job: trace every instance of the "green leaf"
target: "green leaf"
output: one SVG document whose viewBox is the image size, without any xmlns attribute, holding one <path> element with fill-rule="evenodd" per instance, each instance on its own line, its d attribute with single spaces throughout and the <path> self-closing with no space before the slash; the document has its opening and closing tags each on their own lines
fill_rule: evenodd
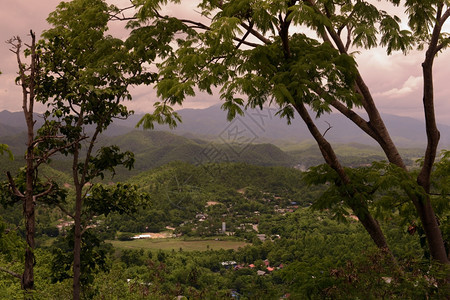
<svg viewBox="0 0 450 300">
<path fill-rule="evenodd" d="M 0 144 L 0 155 L 2 155 L 6 152 L 7 153 L 10 160 L 14 160 L 14 157 L 11 151 L 8 146 L 9 145 L 4 144 Z"/>
<path fill-rule="evenodd" d="M 154 124 L 155 122 L 161 125 L 168 125 L 172 129 L 176 127 L 179 121 L 181 123 L 181 118 L 178 113 L 174 111 L 172 107 L 169 106 L 165 103 L 156 102 L 154 105 L 155 109 L 153 113 L 149 113 L 145 114 L 137 124 L 136 127 L 143 126 L 144 129 L 154 129 Z"/>
</svg>

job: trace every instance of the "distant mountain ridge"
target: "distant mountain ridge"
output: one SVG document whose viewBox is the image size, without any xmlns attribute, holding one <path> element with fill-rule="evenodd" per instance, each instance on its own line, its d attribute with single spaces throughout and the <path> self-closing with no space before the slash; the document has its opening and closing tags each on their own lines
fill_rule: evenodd
<svg viewBox="0 0 450 300">
<path fill-rule="evenodd" d="M 155 125 L 155 129 L 168 131 L 194 139 L 198 138 L 217 141 L 219 143 L 273 143 L 278 144 L 283 141 L 288 141 L 294 143 L 312 140 L 310 133 L 299 118 L 295 118 L 289 126 L 285 119 L 281 119 L 276 115 L 276 109 L 271 108 L 262 110 L 254 109 L 246 111 L 245 116 L 238 116 L 231 122 L 226 121 L 226 112 L 220 109 L 219 104 L 203 109 L 182 109 L 178 111 L 183 120 L 176 129 L 171 130 L 166 126 Z M 333 143 L 351 143 L 355 142 L 374 146 L 374 141 L 349 120 L 340 114 L 332 113 L 323 115 L 316 122 L 319 129 L 324 132 L 330 127 L 325 135 Z M 425 125 L 422 121 L 407 117 L 383 114 L 386 125 L 393 139 L 399 147 L 424 147 L 426 143 Z M 1 111 L 0 116 L 0 136 L 13 135 L 25 130 L 25 121 L 21 112 L 15 112 Z M 116 120 L 104 134 L 112 137 L 126 134 L 131 131 L 136 130 L 135 126 L 144 114 L 136 114 L 125 120 Z M 450 146 L 450 126 L 438 124 L 441 134 L 440 146 L 444 148 Z M 37 126 L 41 125 L 43 120 L 37 116 Z"/>
<path fill-rule="evenodd" d="M 237 116 L 235 120 L 228 122 L 226 118 L 226 114 L 218 105 L 203 109 L 182 109 L 178 111 L 183 121 L 172 132 L 183 135 L 192 136 L 198 136 L 209 139 L 226 141 L 225 136 L 229 130 L 244 131 L 255 143 L 269 142 L 277 144 L 277 141 L 283 141 L 300 142 L 313 139 L 306 126 L 299 117 L 292 120 L 292 125 L 287 125 L 286 119 L 280 119 L 276 114 L 276 109 L 271 108 L 262 110 L 252 109 L 245 112 L 245 116 Z M 393 139 L 399 147 L 425 147 L 426 142 L 425 122 L 412 118 L 386 114 L 381 115 Z M 324 132 L 330 127 L 325 136 L 332 142 L 337 143 L 351 143 L 355 142 L 370 145 L 375 145 L 374 141 L 343 115 L 336 113 L 322 115 L 316 122 L 319 129 Z M 440 147 L 450 147 L 450 126 L 438 124 L 441 135 Z M 117 122 L 115 125 L 133 128 L 138 121 L 143 115 L 139 114 L 131 117 L 127 120 Z M 169 130 L 168 126 L 154 126 L 161 130 Z"/>
<path fill-rule="evenodd" d="M 136 160 L 134 169 L 129 171 L 119 167 L 113 180 L 122 181 L 141 172 L 161 166 L 174 161 L 181 161 L 197 165 L 207 165 L 211 163 L 230 162 L 240 162 L 263 166 L 279 166 L 296 167 L 303 170 L 311 166 L 323 163 L 323 159 L 316 144 L 311 142 L 285 144 L 282 149 L 273 144 L 267 143 L 259 143 L 262 138 L 255 137 L 243 120 L 238 119 L 235 123 L 229 123 L 227 128 L 219 133 L 216 139 L 206 140 L 196 137 L 181 136 L 170 132 L 154 130 L 145 131 L 141 130 L 132 130 L 125 134 L 113 136 L 101 135 L 97 140 L 96 149 L 108 145 L 117 145 L 124 151 L 129 150 L 133 152 Z M 386 159 L 380 149 L 374 146 L 353 143 L 349 144 L 335 144 L 336 153 L 345 166 L 356 166 L 369 164 L 373 161 Z M 23 131 L 18 134 L 7 136 L 0 136 L 0 143 L 7 143 L 17 158 L 12 162 L 5 156 L 0 156 L 0 171 L 16 170 L 23 165 L 23 153 L 25 153 L 25 145 L 26 135 Z M 70 174 L 71 165 L 65 156 L 57 155 L 52 160 L 50 167 L 56 171 Z M 408 165 L 412 165 L 412 160 L 421 156 L 423 151 L 419 149 L 406 151 L 404 158 Z"/>
</svg>

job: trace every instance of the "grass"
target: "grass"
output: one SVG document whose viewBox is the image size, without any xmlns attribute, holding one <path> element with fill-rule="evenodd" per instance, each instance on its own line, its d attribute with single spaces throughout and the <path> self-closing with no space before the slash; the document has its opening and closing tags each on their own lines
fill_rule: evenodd
<svg viewBox="0 0 450 300">
<path fill-rule="evenodd" d="M 140 240 L 126 241 L 115 241 L 117 240 L 107 241 L 107 242 L 111 243 L 115 248 L 120 249 L 137 249 L 160 250 L 179 250 L 180 248 L 184 251 L 201 251 L 225 249 L 231 249 L 236 250 L 249 244 L 241 241 L 219 240 L 193 240 L 171 239 L 138 239 Z"/>
</svg>

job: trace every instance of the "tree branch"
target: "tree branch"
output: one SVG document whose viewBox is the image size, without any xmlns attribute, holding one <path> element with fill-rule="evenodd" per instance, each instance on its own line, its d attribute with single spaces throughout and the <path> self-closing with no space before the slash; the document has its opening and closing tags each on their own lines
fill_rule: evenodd
<svg viewBox="0 0 450 300">
<path fill-rule="evenodd" d="M 439 39 L 443 24 L 439 20 L 446 20 L 450 14 L 450 10 L 447 10 L 441 18 L 442 2 L 436 13 L 436 17 L 437 21 L 434 26 L 425 56 L 425 60 L 422 64 L 423 80 L 423 104 L 425 119 L 427 139 L 427 145 L 424 156 L 423 165 L 417 178 L 417 182 L 428 192 L 430 191 L 430 181 L 431 173 L 436 156 L 437 149 L 440 138 L 440 133 L 437 127 L 436 120 L 434 102 L 433 64 L 437 52 Z"/>
<path fill-rule="evenodd" d="M 350 109 L 340 102 L 336 100 L 333 100 L 329 103 L 341 113 L 349 119 L 362 130 L 374 139 L 378 141 L 379 141 L 379 138 L 375 131 L 370 127 L 368 122 L 360 116 L 357 113 Z"/>
<path fill-rule="evenodd" d="M 36 202 L 36 199 L 40 197 L 44 196 L 50 193 L 51 192 L 53 187 L 53 184 L 50 180 L 49 184 L 49 188 L 45 191 L 35 195 L 33 195 L 33 202 Z"/>
<path fill-rule="evenodd" d="M 257 38 L 265 44 L 267 45 L 271 44 L 271 41 L 258 32 L 253 29 L 248 25 L 243 22 L 242 21 L 241 25 L 244 29 L 248 30 L 251 34 Z"/>
<path fill-rule="evenodd" d="M 450 16 L 450 9 L 449 7 L 440 18 L 439 20 L 439 24 L 442 28 L 443 25 L 447 20 Z M 434 53 L 435 55 L 444 47 L 445 43 L 443 42 L 438 45 L 437 45 L 435 50 Z M 445 41 L 449 41 L 450 39 L 450 38 L 447 38 L 443 40 Z"/>
<path fill-rule="evenodd" d="M 345 47 L 346 51 L 348 51 L 351 45 L 351 39 L 352 27 L 348 25 L 346 26 L 347 28 L 347 41 Z"/>
<path fill-rule="evenodd" d="M 444 13 L 439 20 L 439 24 L 442 26 L 450 16 L 450 8 L 448 8 Z"/>
<path fill-rule="evenodd" d="M 332 127 L 329 122 L 325 121 L 326 124 L 327 122 L 328 127 L 324 132 L 322 135 L 324 138 L 326 134 Z"/>
<path fill-rule="evenodd" d="M 21 275 L 5 268 L 1 267 L 0 266 L 0 271 L 6 272 L 7 273 L 19 279 L 23 278 L 22 277 Z"/>
<path fill-rule="evenodd" d="M 58 152 L 64 149 L 66 149 L 82 141 L 83 140 L 88 138 L 88 136 L 84 135 L 82 137 L 74 141 L 73 142 L 62 146 L 51 150 L 51 151 L 46 152 L 43 156 L 39 157 L 36 164 L 36 168 L 41 164 L 47 161 L 49 157 Z"/>
<path fill-rule="evenodd" d="M 34 148 L 35 147 L 40 143 L 50 139 L 63 139 L 64 137 L 65 136 L 51 135 L 47 135 L 45 136 L 41 136 L 33 141 L 30 146 Z"/>
<path fill-rule="evenodd" d="M 74 218 L 74 216 L 70 213 L 62 206 L 58 203 L 54 204 L 64 213 L 68 216 L 72 218 L 73 220 Z"/>
<path fill-rule="evenodd" d="M 236 47 L 237 50 L 242 44 L 243 44 L 250 33 L 250 32 L 248 29 L 247 31 L 241 39 Z M 250 28 L 253 28 L 253 23 L 249 23 Z"/>
<path fill-rule="evenodd" d="M 194 21 L 187 19 L 179 19 L 177 20 L 185 24 L 191 24 L 195 26 L 187 26 L 190 28 L 201 29 L 207 31 L 212 29 L 208 26 L 200 22 Z M 259 45 L 258 44 L 246 41 L 245 40 L 248 35 L 248 34 L 243 38 L 232 37 L 234 38 L 232 39 L 242 44 L 244 44 L 251 47 L 256 47 Z M 251 28 L 253 27 L 242 22 L 241 25 L 245 29 L 250 33 L 258 37 L 259 38 L 265 38 L 257 32 Z M 166 16 L 161 15 L 157 10 L 154 10 L 155 16 L 158 18 L 168 20 L 166 19 L 170 19 Z M 270 40 L 266 39 L 267 42 L 270 43 Z M 238 44 L 237 49 L 239 46 Z"/>
<path fill-rule="evenodd" d="M 135 17 L 125 17 L 124 13 L 127 9 L 128 10 L 135 8 L 135 6 L 133 5 L 130 6 L 119 9 L 119 10 L 117 13 L 113 14 L 110 13 L 109 16 L 111 21 L 116 20 L 120 21 L 127 20 L 134 20 L 137 18 Z M 122 16 L 123 17 L 119 17 L 120 13 Z"/>
<path fill-rule="evenodd" d="M 12 177 L 10 172 L 8 171 L 7 170 L 7 175 L 10 186 L 12 190 L 13 194 L 21 198 L 25 198 L 25 195 L 18 190 L 16 186 L 13 178 Z"/>
<path fill-rule="evenodd" d="M 436 54 L 440 51 L 445 47 L 447 43 L 450 43 L 450 38 L 446 38 L 448 39 L 444 39 L 445 43 L 443 41 L 441 44 L 437 45 L 435 52 Z"/>
</svg>

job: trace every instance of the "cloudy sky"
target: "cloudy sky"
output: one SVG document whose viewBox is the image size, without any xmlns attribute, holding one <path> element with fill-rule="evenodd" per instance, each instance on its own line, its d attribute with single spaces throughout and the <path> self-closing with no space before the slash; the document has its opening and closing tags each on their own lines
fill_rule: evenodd
<svg viewBox="0 0 450 300">
<path fill-rule="evenodd" d="M 421 76 L 421 64 L 425 53 L 413 52 L 406 56 L 401 53 L 394 53 L 390 56 L 386 56 L 384 49 L 375 49 L 370 51 L 362 50 L 357 59 L 360 69 L 382 112 L 387 113 L 423 119 L 423 114 L 421 104 L 422 87 Z M 38 1 L 28 0 L 0 0 L 1 7 L 0 16 L 0 69 L 3 74 L 0 77 L 0 110 L 21 111 L 21 89 L 14 84 L 17 68 L 14 55 L 9 50 L 8 44 L 3 43 L 13 36 L 20 35 L 24 41 L 28 39 L 28 33 L 31 28 L 39 35 L 48 25 L 45 20 L 49 13 L 54 10 L 60 0 L 42 0 Z M 439 122 L 450 125 L 450 48 L 447 51 L 439 55 L 436 61 L 434 70 L 436 106 L 436 110 Z M 153 104 L 156 100 L 154 90 L 150 87 L 140 87 L 133 90 L 133 100 L 129 106 L 137 112 L 150 112 Z M 187 100 L 183 107 L 194 108 L 203 108 L 219 103 L 218 96 L 200 95 Z M 181 14 L 185 16 L 196 15 L 194 1 L 184 1 L 191 4 L 172 9 L 173 13 Z M 127 6 L 128 0 L 110 0 L 108 2 Z M 111 27 L 114 34 L 124 34 L 119 29 L 120 24 Z M 450 33 L 450 26 L 446 25 L 446 31 Z"/>
</svg>

